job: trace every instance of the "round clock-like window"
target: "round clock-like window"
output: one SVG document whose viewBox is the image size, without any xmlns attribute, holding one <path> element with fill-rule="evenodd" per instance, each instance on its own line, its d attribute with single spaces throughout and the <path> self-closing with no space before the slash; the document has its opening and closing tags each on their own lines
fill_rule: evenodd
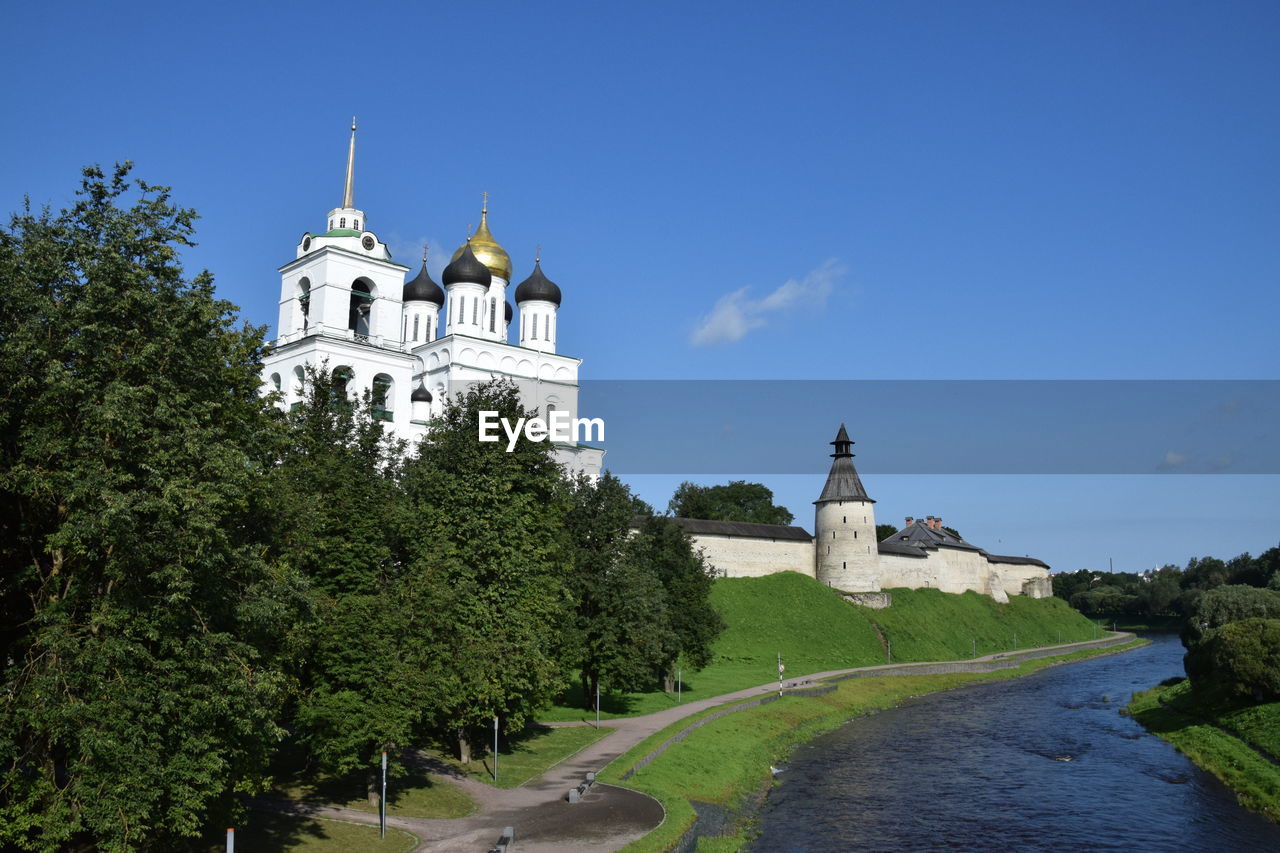
<svg viewBox="0 0 1280 853">
<path fill-rule="evenodd" d="M 305 237 L 302 243 L 302 247 L 304 251 L 309 251 L 312 241 L 310 236 Z"/>
<path fill-rule="evenodd" d="M 373 250 L 375 243 L 375 239 L 369 235 L 363 236 L 362 245 L 365 250 L 369 251 Z"/>
</svg>

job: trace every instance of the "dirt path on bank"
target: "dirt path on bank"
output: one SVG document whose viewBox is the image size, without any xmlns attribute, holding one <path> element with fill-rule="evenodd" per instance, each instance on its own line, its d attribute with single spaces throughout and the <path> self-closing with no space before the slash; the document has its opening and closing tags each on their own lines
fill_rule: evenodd
<svg viewBox="0 0 1280 853">
<path fill-rule="evenodd" d="M 448 765 L 425 758 L 420 759 L 435 778 L 457 786 L 477 802 L 477 812 L 460 819 L 388 818 L 388 825 L 411 832 L 422 840 L 415 851 L 439 851 L 443 853 L 487 853 L 507 826 L 515 829 L 514 849 L 522 853 L 605 853 L 622 847 L 656 828 L 666 816 L 661 804 L 647 794 L 597 782 L 577 804 L 567 802 L 568 791 L 582 782 L 588 772 L 599 773 L 605 766 L 650 735 L 678 721 L 713 707 L 778 691 L 777 681 L 690 703 L 642 716 L 602 721 L 600 725 L 613 731 L 519 787 L 499 789 L 464 775 Z M 971 659 L 846 668 L 791 678 L 784 682 L 784 690 L 805 687 L 826 679 L 860 673 L 894 675 L 908 674 L 914 669 L 944 665 L 1001 662 L 1015 663 L 1053 650 L 1060 654 L 1118 643 L 1119 638 L 1133 638 L 1124 631 L 1095 640 L 993 654 Z M 351 822 L 378 825 L 378 816 L 360 811 L 259 797 L 252 803 L 255 808 L 334 818 Z M 554 726 L 589 724 L 585 723 L 550 723 Z"/>
</svg>

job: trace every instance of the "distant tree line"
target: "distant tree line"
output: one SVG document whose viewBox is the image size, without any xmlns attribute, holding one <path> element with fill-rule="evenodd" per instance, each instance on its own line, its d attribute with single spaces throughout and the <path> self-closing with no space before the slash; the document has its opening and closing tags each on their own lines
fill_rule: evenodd
<svg viewBox="0 0 1280 853">
<path fill-rule="evenodd" d="M 1280 590 L 1280 548 L 1272 548 L 1256 558 L 1246 553 L 1226 561 L 1212 557 L 1192 558 L 1183 569 L 1170 565 L 1143 573 L 1107 572 L 1088 570 L 1055 574 L 1052 579 L 1054 595 L 1070 602 L 1072 607 L 1089 616 L 1189 617 L 1195 612 L 1199 598 L 1209 591 L 1228 585 Z"/>
<path fill-rule="evenodd" d="M 1068 600 L 1073 607 L 1090 616 L 1182 617 L 1181 639 L 1188 652 L 1184 655 L 1184 667 L 1195 694 L 1210 702 L 1267 702 L 1280 700 L 1280 548 L 1272 548 L 1255 558 L 1246 553 L 1226 561 L 1212 557 L 1192 558 L 1183 569 L 1170 565 L 1143 574 L 1081 571 L 1053 576 L 1054 594 Z"/>
<path fill-rule="evenodd" d="M 378 754 L 430 743 L 446 743 L 465 760 L 496 718 L 507 733 L 519 730 L 574 680 L 609 691 L 651 689 L 668 679 L 675 665 L 705 665 L 721 622 L 709 603 L 710 572 L 677 524 L 657 517 L 634 527 L 636 513 L 652 514 L 614 477 L 567 479 L 544 444 L 520 440 L 513 451 L 477 440 L 478 411 L 492 409 L 511 419 L 524 415 L 515 386 L 491 382 L 447 403 L 427 439 L 414 449 L 386 437 L 373 399 L 349 400 L 345 382 L 318 368 L 306 376 L 303 401 L 287 414 L 260 395 L 264 330 L 241 325 L 234 306 L 215 297 L 210 275 L 185 276 L 178 253 L 192 242 L 195 213 L 172 205 L 167 189 L 131 180 L 127 163 L 110 174 L 88 168 L 74 207 L 60 212 L 23 210 L 0 230 L 0 849 L 178 850 L 208 824 L 235 825 L 244 797 L 264 790 L 270 762 L 287 735 L 314 766 L 338 775 L 367 771 L 371 799 Z"/>
</svg>

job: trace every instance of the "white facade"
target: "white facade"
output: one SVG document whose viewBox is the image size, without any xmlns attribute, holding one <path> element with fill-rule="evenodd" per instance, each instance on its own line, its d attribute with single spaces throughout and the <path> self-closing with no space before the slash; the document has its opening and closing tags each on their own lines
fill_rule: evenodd
<svg viewBox="0 0 1280 853">
<path fill-rule="evenodd" d="M 279 404 L 286 409 L 301 401 L 305 366 L 326 364 L 330 373 L 348 376 L 347 391 L 354 398 L 370 388 L 385 425 L 397 436 L 415 443 L 427 433 L 429 420 L 442 411 L 444 400 L 465 391 L 470 384 L 501 377 L 516 383 L 526 407 L 545 416 L 549 410 L 568 411 L 571 418 L 578 418 L 578 373 L 581 359 L 555 354 L 555 327 L 528 346 L 509 343 L 507 278 L 493 273 L 488 284 L 460 282 L 451 285 L 443 305 L 420 299 L 402 302 L 408 268 L 392 261 L 388 247 L 370 230 L 364 213 L 353 206 L 354 123 L 343 206 L 329 211 L 324 234 L 305 233 L 297 244 L 294 260 L 280 268 L 281 282 L 277 339 L 264 361 L 264 392 L 280 391 Z M 604 451 L 580 442 L 556 444 L 555 457 L 568 471 L 599 477 Z M 419 383 L 431 393 L 431 402 L 410 400 Z M 527 303 L 554 318 L 556 305 L 547 313 L 540 303 Z M 493 242 L 493 250 L 506 254 Z"/>
</svg>

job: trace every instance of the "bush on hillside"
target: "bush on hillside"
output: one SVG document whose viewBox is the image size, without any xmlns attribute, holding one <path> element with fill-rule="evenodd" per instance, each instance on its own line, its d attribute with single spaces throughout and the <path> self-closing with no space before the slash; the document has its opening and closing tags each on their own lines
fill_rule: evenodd
<svg viewBox="0 0 1280 853">
<path fill-rule="evenodd" d="M 1246 697 L 1261 702 L 1280 700 L 1280 618 L 1250 618 L 1229 623 L 1214 631 L 1186 655 L 1184 663 L 1193 687 L 1197 692 L 1219 692 L 1228 696 Z"/>
</svg>

